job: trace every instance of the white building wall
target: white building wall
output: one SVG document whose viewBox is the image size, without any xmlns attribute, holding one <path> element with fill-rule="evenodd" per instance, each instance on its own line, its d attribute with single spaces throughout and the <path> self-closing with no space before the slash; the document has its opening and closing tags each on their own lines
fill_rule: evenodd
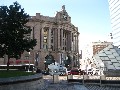
<svg viewBox="0 0 120 90">
<path fill-rule="evenodd" d="M 115 46 L 119 46 L 120 44 L 120 0 L 108 0 L 110 13 L 111 24 L 112 30 L 113 43 Z"/>
</svg>

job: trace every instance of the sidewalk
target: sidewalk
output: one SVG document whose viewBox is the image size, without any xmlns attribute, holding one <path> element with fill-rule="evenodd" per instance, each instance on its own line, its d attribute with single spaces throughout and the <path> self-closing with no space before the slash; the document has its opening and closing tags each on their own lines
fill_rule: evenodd
<svg viewBox="0 0 120 90">
<path fill-rule="evenodd" d="M 63 81 L 59 83 L 50 83 L 48 80 L 46 83 L 46 89 L 44 90 L 88 90 L 85 86 L 80 84 L 81 83 L 69 83 L 65 81 Z"/>
<path fill-rule="evenodd" d="M 65 85 L 61 84 L 53 84 L 49 85 L 46 89 L 47 90 L 88 90 L 85 86 L 81 85 L 77 84 L 79 85 L 71 84 L 63 84 Z"/>
<path fill-rule="evenodd" d="M 73 90 L 89 90 L 83 85 L 74 85 L 75 89 Z"/>
<path fill-rule="evenodd" d="M 59 83 L 53 83 L 53 81 L 51 80 L 45 80 L 45 84 L 46 86 L 44 87 L 47 87 L 43 90 L 120 90 L 120 87 L 112 86 L 101 86 L 101 87 L 98 85 L 91 85 L 93 84 L 89 85 L 91 84 L 85 85 L 80 84 L 82 83 L 74 82 L 69 82 L 69 83 L 65 80 L 63 80 Z"/>
</svg>

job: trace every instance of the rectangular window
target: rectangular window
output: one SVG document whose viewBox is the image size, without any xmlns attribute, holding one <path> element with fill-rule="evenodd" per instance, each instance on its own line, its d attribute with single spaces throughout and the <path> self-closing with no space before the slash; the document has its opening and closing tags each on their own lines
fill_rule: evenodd
<svg viewBox="0 0 120 90">
<path fill-rule="evenodd" d="M 44 36 L 44 43 L 47 43 L 47 36 Z"/>
<path fill-rule="evenodd" d="M 47 45 L 45 43 L 43 46 L 44 49 L 47 49 Z"/>
</svg>

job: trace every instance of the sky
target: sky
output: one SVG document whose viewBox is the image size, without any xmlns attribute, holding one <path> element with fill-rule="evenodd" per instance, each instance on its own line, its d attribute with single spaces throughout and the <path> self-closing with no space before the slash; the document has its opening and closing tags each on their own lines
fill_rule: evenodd
<svg viewBox="0 0 120 90">
<path fill-rule="evenodd" d="M 108 0 L 17 0 L 17 1 L 22 7 L 25 11 L 27 13 L 31 16 L 35 16 L 37 14 L 35 13 L 40 13 L 41 15 L 53 17 L 55 16 L 56 11 L 60 11 L 62 7 L 62 5 L 65 5 L 65 8 L 71 18 L 71 23 L 78 27 L 78 30 L 80 34 L 79 39 L 79 49 L 83 49 L 87 43 L 94 41 L 100 41 L 98 40 L 105 41 L 106 41 L 110 32 L 112 31 L 111 29 L 110 20 L 109 9 Z M 8 6 L 14 3 L 16 0 L 0 0 L 0 6 L 2 5 L 6 5 Z"/>
</svg>

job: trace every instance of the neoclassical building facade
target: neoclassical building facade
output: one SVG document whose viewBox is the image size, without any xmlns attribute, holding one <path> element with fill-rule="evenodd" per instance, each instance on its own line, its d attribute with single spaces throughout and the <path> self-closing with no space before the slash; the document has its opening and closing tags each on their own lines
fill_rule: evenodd
<svg viewBox="0 0 120 90">
<path fill-rule="evenodd" d="M 27 60 L 29 59 L 31 64 L 32 63 L 36 65 L 34 66 L 36 66 L 43 70 L 46 69 L 47 69 L 48 65 L 55 62 L 59 63 L 67 67 L 68 68 L 78 68 L 79 66 L 79 49 L 78 45 L 79 41 L 79 35 L 78 28 L 74 26 L 71 22 L 71 18 L 68 14 L 65 9 L 65 5 L 63 5 L 61 11 L 57 12 L 55 17 L 44 16 L 39 13 L 36 13 L 36 16 L 30 16 L 29 20 L 30 21 L 26 24 L 31 27 L 32 31 L 30 35 L 27 35 L 27 37 L 34 38 L 37 40 L 37 44 L 34 48 L 34 50 L 29 51 L 31 52 L 26 52 L 22 54 L 21 60 Z"/>
</svg>

